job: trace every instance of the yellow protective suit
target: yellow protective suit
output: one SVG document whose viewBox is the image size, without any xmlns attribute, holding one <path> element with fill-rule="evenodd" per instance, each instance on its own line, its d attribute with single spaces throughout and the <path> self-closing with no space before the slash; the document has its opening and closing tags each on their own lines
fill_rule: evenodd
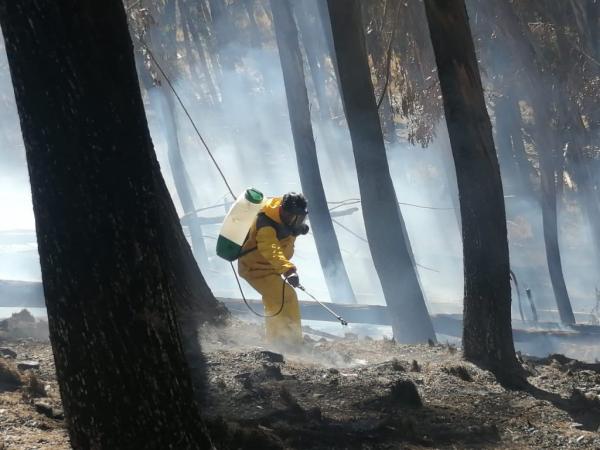
<svg viewBox="0 0 600 450">
<path fill-rule="evenodd" d="M 296 267 L 289 261 L 293 255 L 296 236 L 283 223 L 279 213 L 282 197 L 270 199 L 258 215 L 250 229 L 248 238 L 243 247 L 242 252 L 249 251 L 238 260 L 239 274 L 256 290 L 261 294 L 266 316 L 272 316 L 278 312 L 284 295 L 283 308 L 280 313 L 273 317 L 266 317 L 266 337 L 269 342 L 286 345 L 296 345 L 302 343 L 302 337 L 299 305 L 295 290 L 284 282 L 281 275 L 291 269 Z"/>
</svg>

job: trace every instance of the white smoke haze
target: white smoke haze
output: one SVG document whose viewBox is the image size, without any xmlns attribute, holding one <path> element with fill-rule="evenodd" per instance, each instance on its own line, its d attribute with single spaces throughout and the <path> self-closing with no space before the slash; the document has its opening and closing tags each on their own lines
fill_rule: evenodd
<svg viewBox="0 0 600 450">
<path fill-rule="evenodd" d="M 3 39 L 0 32 L 0 190 L 0 279 L 18 279 L 36 281 L 41 279 L 34 229 L 35 228 L 29 180 L 19 122 Z"/>
<path fill-rule="evenodd" d="M 292 191 L 301 191 L 279 58 L 275 48 L 246 48 L 237 43 L 224 50 L 235 54 L 244 54 L 244 66 L 251 64 L 263 78 L 260 84 L 250 81 L 242 70 L 225 73 L 216 80 L 225 93 L 222 106 L 218 109 L 197 100 L 197 86 L 186 79 L 171 80 L 236 194 L 252 186 L 273 197 Z M 430 313 L 462 313 L 463 270 L 461 238 L 452 196 L 455 185 L 449 184 L 445 167 L 450 159 L 445 124 L 439 124 L 435 141 L 426 149 L 411 146 L 407 141 L 387 147 L 390 170 L 407 229 L 425 296 Z M 40 280 L 40 271 L 35 242 L 33 213 L 23 146 L 3 44 L 0 56 L 0 97 L 6 107 L 0 108 L 0 203 L 2 207 L 0 231 L 29 230 L 28 238 L 5 233 L 0 236 L 0 279 Z M 511 266 L 517 275 L 526 311 L 525 288 L 531 288 L 539 310 L 556 309 L 550 285 L 543 246 L 539 205 L 530 200 L 507 198 Z M 590 232 L 585 220 L 560 202 L 559 219 L 563 270 L 575 311 L 589 312 L 595 304 L 594 291 L 598 278 L 590 241 Z M 344 120 L 322 123 L 313 107 L 313 125 L 323 184 L 329 202 L 360 198 L 349 133 Z M 360 202 L 336 209 L 359 208 L 353 214 L 337 217 L 335 227 L 347 273 L 360 304 L 385 304 L 368 246 Z M 200 209 L 232 201 L 226 187 L 180 106 L 175 104 L 179 142 L 186 169 L 193 185 L 195 207 Z M 220 225 L 206 225 L 202 229 L 209 260 L 202 273 L 217 297 L 241 298 L 229 264 L 215 255 L 215 245 Z M 180 216 L 184 213 L 177 196 L 169 163 L 164 126 L 156 90 L 166 87 L 150 89 L 146 101 L 148 121 L 161 170 Z M 330 300 L 312 234 L 297 239 L 295 258 L 303 284 L 319 299 Z M 220 217 L 226 214 L 226 205 L 198 213 L 203 217 Z M 259 298 L 250 286 L 243 282 L 245 297 Z M 517 319 L 516 296 L 513 291 L 513 317 Z M 531 237 L 522 237 L 523 230 L 531 228 Z M 542 316 L 549 320 L 556 320 L 557 314 Z M 357 324 L 356 330 L 368 329 Z M 389 230 L 390 235 L 402 230 Z M 309 299 L 301 293 L 300 299 Z"/>
</svg>

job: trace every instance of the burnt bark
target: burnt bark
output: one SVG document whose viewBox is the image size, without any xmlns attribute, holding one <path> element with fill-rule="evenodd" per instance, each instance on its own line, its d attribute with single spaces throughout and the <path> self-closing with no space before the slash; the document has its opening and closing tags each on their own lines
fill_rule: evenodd
<svg viewBox="0 0 600 450">
<path fill-rule="evenodd" d="M 213 299 L 198 297 L 188 276 L 195 266 L 158 167 L 144 113 L 124 9 L 121 1 L 24 1 L 20 2 L 0 1 L 0 21 L 5 40 L 22 129 L 31 184 L 43 284 L 58 381 L 73 448 L 207 448 L 211 445 L 199 415 L 177 321 L 186 310 L 198 310 L 192 302 Z M 186 351 L 191 351 L 197 341 L 187 344 Z"/>
<path fill-rule="evenodd" d="M 359 1 L 327 0 L 338 67 L 339 80 L 343 103 L 349 127 L 358 177 L 364 221 L 370 249 L 392 319 L 394 336 L 398 341 L 407 343 L 434 340 L 435 335 L 410 251 L 410 247 L 404 232 L 404 224 L 390 174 L 380 122 L 369 69 Z"/>
<path fill-rule="evenodd" d="M 302 56 L 300 50 L 296 25 L 289 2 L 285 0 L 271 0 L 271 7 L 285 86 L 288 108 L 301 184 L 310 205 L 310 221 L 320 261 L 331 298 L 334 302 L 345 303 L 343 302 L 357 303 L 345 268 L 329 211 L 320 173 L 310 114 L 309 104 L 305 81 Z"/>
<path fill-rule="evenodd" d="M 457 175 L 462 223 L 464 270 L 464 313 L 463 348 L 465 357 L 483 364 L 498 374 L 505 374 L 517 369 L 518 365 L 515 355 L 511 324 L 511 300 L 509 270 L 509 255 L 502 183 L 492 135 L 492 129 L 486 108 L 480 76 L 464 0 L 425 0 L 426 13 L 437 65 L 447 124 Z"/>
</svg>

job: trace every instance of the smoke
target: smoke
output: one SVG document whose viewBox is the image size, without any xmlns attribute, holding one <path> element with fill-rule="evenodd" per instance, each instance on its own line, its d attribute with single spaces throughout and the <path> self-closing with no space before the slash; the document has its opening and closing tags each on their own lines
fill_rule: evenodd
<svg viewBox="0 0 600 450">
<path fill-rule="evenodd" d="M 35 226 L 33 214 L 29 181 L 24 149 L 19 122 L 3 39 L 0 32 L 0 203 L 2 213 L 0 217 L 0 279 L 40 280 L 40 274 L 35 235 L 33 231 Z"/>
<path fill-rule="evenodd" d="M 236 194 L 251 185 L 271 197 L 301 189 L 289 120 L 283 81 L 277 50 L 271 45 L 255 48 L 240 41 L 215 50 L 222 56 L 241 59 L 236 68 L 218 73 L 216 80 L 223 102 L 217 105 L 200 97 L 197 80 L 177 76 L 176 67 L 164 67 Z M 421 149 L 402 142 L 387 145 L 390 170 L 410 241 L 430 313 L 462 312 L 463 275 L 461 238 L 457 221 L 455 179 L 448 171 L 453 166 L 447 143 L 447 132 L 442 122 L 436 133 L 437 138 L 428 149 Z M 0 158 L 0 201 L 3 207 L 0 231 L 17 229 L 34 230 L 34 224 L 25 157 L 5 54 L 0 51 Z M 511 265 L 518 278 L 523 299 L 525 287 L 532 290 L 541 318 L 556 319 L 556 313 L 543 311 L 555 309 L 544 253 L 539 204 L 536 200 L 510 196 L 506 198 Z M 586 312 L 594 306 L 594 287 L 598 281 L 594 268 L 589 227 L 581 215 L 573 211 L 571 204 L 562 202 L 559 213 L 562 260 L 567 285 L 575 310 Z M 323 123 L 312 104 L 314 131 L 322 179 L 328 201 L 335 202 L 360 198 L 349 133 L 343 117 Z M 231 198 L 226 187 L 180 106 L 175 104 L 179 141 L 186 169 L 191 179 L 196 208 L 216 207 L 198 214 L 207 218 L 225 216 Z M 349 204 L 334 211 L 357 210 L 335 218 L 335 228 L 350 281 L 360 303 L 384 304 L 383 294 L 372 262 L 359 203 Z M 34 236 L 25 242 L 19 241 L 15 234 L 4 234 L 0 244 L 0 278 L 39 279 L 39 265 Z M 216 224 L 202 227 L 209 259 L 202 272 L 216 296 L 240 298 L 230 265 L 215 255 L 215 245 L 220 226 Z M 312 235 L 297 239 L 295 258 L 303 284 L 319 299 L 330 300 Z M 179 213 L 184 215 L 176 193 L 169 163 L 164 126 L 159 106 L 157 89 L 168 89 L 164 86 L 149 90 L 146 103 L 149 125 L 162 172 Z M 507 185 L 514 183 L 510 162 L 500 159 L 502 176 Z M 259 296 L 244 282 L 244 292 L 249 299 Z M 515 293 L 513 315 L 517 318 Z M 202 73 L 200 66 L 189 73 Z M 319 47 L 315 53 L 321 54 L 327 50 Z M 154 41 L 155 49 L 161 48 L 161 43 Z M 176 54 L 178 49 L 166 49 Z"/>
</svg>

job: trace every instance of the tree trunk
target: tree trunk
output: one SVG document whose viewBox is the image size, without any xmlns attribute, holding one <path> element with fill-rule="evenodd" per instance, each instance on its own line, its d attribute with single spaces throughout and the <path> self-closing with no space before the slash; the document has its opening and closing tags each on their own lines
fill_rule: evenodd
<svg viewBox="0 0 600 450">
<path fill-rule="evenodd" d="M 577 186 L 581 208 L 589 223 L 592 236 L 592 242 L 595 250 L 596 262 L 600 269 L 600 193 L 595 185 L 591 160 L 585 156 L 585 148 L 590 146 L 589 133 L 584 124 L 578 103 L 576 99 L 579 93 L 571 86 L 568 65 L 558 72 L 556 87 L 558 92 L 556 106 L 559 117 L 559 121 L 562 125 L 561 132 L 561 147 L 566 147 L 564 165 L 569 167 Z M 558 57 L 562 61 L 569 61 L 571 48 L 563 31 L 557 34 Z"/>
<path fill-rule="evenodd" d="M 514 96 L 508 95 L 507 113 L 508 115 L 507 122 L 507 126 L 510 133 L 513 155 L 516 165 L 518 174 L 520 194 L 527 197 L 533 197 L 535 193 L 533 179 L 538 176 L 534 168 L 529 160 L 526 152 L 523 138 L 521 113 L 519 104 Z"/>
<path fill-rule="evenodd" d="M 330 106 L 326 90 L 326 77 L 321 56 L 318 51 L 318 49 L 326 46 L 325 40 L 322 43 L 318 36 L 323 34 L 316 22 L 317 18 L 313 21 L 309 13 L 309 2 L 301 1 L 293 5 L 307 59 L 308 64 L 319 107 L 319 116 L 321 122 L 328 122 L 331 116 Z"/>
<path fill-rule="evenodd" d="M 362 24 L 359 0 L 328 0 L 328 4 L 343 102 L 350 132 L 359 183 L 365 227 L 372 256 L 392 318 L 394 336 L 399 342 L 408 343 L 435 340 L 435 335 L 415 268 L 409 252 L 409 245 L 404 235 L 404 224 L 390 174 L 370 73 Z"/>
<path fill-rule="evenodd" d="M 261 48 L 263 40 L 261 36 L 260 30 L 255 18 L 254 11 L 254 4 L 255 0 L 243 0 L 243 6 L 248 17 L 249 23 L 248 30 L 248 34 L 252 48 Z"/>
<path fill-rule="evenodd" d="M 389 93 L 389 80 L 386 82 L 387 77 L 391 78 L 391 74 L 388 74 L 388 56 L 391 58 L 393 54 L 392 44 L 395 38 L 395 32 L 393 31 L 390 37 L 391 43 L 384 38 L 384 31 L 387 12 L 387 7 L 393 2 L 387 2 L 383 14 L 381 26 L 374 27 L 370 34 L 366 35 L 367 48 L 371 55 L 372 69 L 378 79 L 378 90 L 377 99 L 381 99 L 381 103 L 379 106 L 380 121 L 384 135 L 388 142 L 392 144 L 396 142 L 396 129 L 394 119 L 394 114 Z M 396 2 L 396 11 L 401 8 L 400 2 Z M 393 11 L 390 13 L 396 17 L 397 13 Z M 363 3 L 364 9 L 368 3 Z M 398 25 L 395 22 L 393 26 Z"/>
<path fill-rule="evenodd" d="M 188 29 L 191 40 L 193 45 L 197 51 L 202 70 L 202 77 L 205 81 L 208 97 L 210 97 L 213 108 L 218 104 L 218 91 L 213 79 L 213 76 L 210 69 L 210 64 L 207 59 L 202 41 L 209 41 L 203 9 L 203 3 L 198 4 L 194 3 L 192 6 L 189 1 L 179 2 L 181 16 L 182 26 Z M 202 31 L 197 24 L 203 24 Z"/>
<path fill-rule="evenodd" d="M 588 132 L 583 123 L 577 104 L 569 98 L 568 94 L 564 92 L 560 100 L 561 111 L 567 125 L 567 129 L 565 133 L 567 144 L 566 157 L 578 190 L 581 208 L 589 223 L 598 267 L 600 267 L 600 192 L 596 184 L 592 167 L 593 161 L 585 156 L 584 148 L 589 144 Z"/>
<path fill-rule="evenodd" d="M 536 56 L 522 28 L 509 0 L 502 0 L 490 3 L 494 8 L 494 13 L 503 24 L 502 31 L 505 35 L 503 40 L 509 48 L 510 52 L 518 62 L 520 67 L 524 68 L 524 84 L 531 97 L 536 122 L 534 139 L 540 162 L 541 200 L 543 230 L 549 273 L 561 321 L 566 324 L 571 324 L 575 322 L 563 275 L 558 239 L 556 204 L 556 172 L 553 146 L 547 132 L 552 129 L 549 114 L 550 105 L 547 99 L 548 93 L 541 90 L 541 81 L 546 77 L 535 65 Z M 532 79 L 539 74 L 540 81 Z"/>
<path fill-rule="evenodd" d="M 219 63 L 222 69 L 229 71 L 235 71 L 235 63 L 238 58 L 238 52 L 230 44 L 237 34 L 230 24 L 231 20 L 230 13 L 224 0 L 208 0 L 211 15 L 213 32 L 219 58 Z M 221 95 L 225 97 L 226 93 L 222 91 Z"/>
<path fill-rule="evenodd" d="M 504 192 L 508 195 L 513 194 L 520 194 L 522 190 L 520 186 L 521 180 L 519 174 L 519 170 L 513 150 L 513 135 L 512 124 L 510 119 L 511 109 L 511 99 L 504 94 L 496 99 L 494 111 L 495 121 L 494 129 L 498 160 L 501 168 L 503 187 Z"/>
<path fill-rule="evenodd" d="M 550 278 L 558 308 L 560 319 L 563 324 L 574 324 L 575 320 L 565 282 L 562 267 L 558 238 L 556 178 L 557 174 L 555 160 L 555 150 L 544 135 L 549 127 L 549 121 L 541 119 L 544 115 L 537 116 L 540 110 L 536 109 L 536 142 L 540 159 L 541 193 L 542 219 L 546 256 Z"/>
<path fill-rule="evenodd" d="M 211 444 L 199 416 L 177 326 L 175 306 L 182 300 L 172 284 L 180 269 L 169 264 L 182 255 L 180 247 L 169 248 L 182 234 L 160 175 L 143 109 L 124 9 L 121 1 L 4 2 L 0 0 L 0 21 L 5 38 L 25 145 L 31 184 L 45 297 L 56 371 L 73 448 L 208 448 Z M 178 258 L 178 267 L 190 263 Z M 178 227 L 180 233 L 167 236 Z"/>
<path fill-rule="evenodd" d="M 446 129 L 440 137 L 440 152 L 442 153 L 441 158 L 447 186 L 449 191 L 449 196 L 453 206 L 453 211 L 459 232 L 462 233 L 462 222 L 460 208 L 460 204 L 457 180 L 456 177 L 456 168 L 453 158 L 452 149 L 447 129 Z"/>
<path fill-rule="evenodd" d="M 177 133 L 177 127 L 174 115 L 174 104 L 173 95 L 170 91 L 166 81 L 158 90 L 159 100 L 167 145 L 168 157 L 171 170 L 177 194 L 186 217 L 183 219 L 183 223 L 187 225 L 190 232 L 192 247 L 195 259 L 203 268 L 208 266 L 208 258 L 201 228 L 197 216 L 192 212 L 196 210 L 192 194 L 192 185 L 185 167 L 180 148 Z"/>
<path fill-rule="evenodd" d="M 323 31 L 328 52 L 331 58 L 336 75 L 336 78 L 339 80 L 337 56 L 334 44 L 333 33 L 330 16 L 328 0 L 314 0 Z"/>
<path fill-rule="evenodd" d="M 511 325 L 511 301 L 509 271 L 509 256 L 502 184 L 492 136 L 492 127 L 487 113 L 479 71 L 464 1 L 460 0 L 425 0 L 426 13 L 437 65 L 449 134 L 456 170 L 461 208 L 465 281 L 463 346 L 465 358 L 482 363 L 497 374 L 504 375 L 517 369 L 518 365 L 515 355 Z"/>
<path fill-rule="evenodd" d="M 158 107 L 159 113 L 162 117 L 162 127 L 167 148 L 168 158 L 177 196 L 180 201 L 185 216 L 182 221 L 189 229 L 194 257 L 203 269 L 208 267 L 209 262 L 202 231 L 197 215 L 191 213 L 196 210 L 193 197 L 193 187 L 183 161 L 177 132 L 176 109 L 174 95 L 169 84 L 161 70 L 155 67 L 155 72 L 159 78 L 158 82 L 145 87 L 149 90 L 157 84 Z M 148 33 L 149 38 L 147 44 L 155 49 L 152 55 L 157 61 L 151 61 L 160 65 L 161 69 L 169 72 L 169 68 L 173 68 L 173 72 L 170 76 L 170 80 L 175 80 L 180 75 L 175 57 L 177 50 L 177 27 L 176 0 L 168 0 L 161 9 L 150 11 L 163 26 L 153 26 Z M 138 68 L 146 69 L 145 67 L 138 64 Z"/>
<path fill-rule="evenodd" d="M 271 7 L 286 91 L 287 101 L 299 172 L 302 188 L 310 203 L 310 221 L 320 261 L 331 298 L 334 302 L 345 303 L 343 302 L 357 303 L 342 259 L 341 253 L 329 211 L 321 178 L 312 127 L 307 93 L 297 31 L 290 5 L 287 0 L 271 0 Z"/>
<path fill-rule="evenodd" d="M 197 324 L 202 322 L 223 323 L 227 318 L 229 314 L 225 307 L 216 300 L 200 271 L 190 247 L 181 229 L 180 222 L 169 223 L 170 228 L 166 235 L 170 241 L 168 246 L 169 250 L 170 266 L 176 270 L 171 273 L 170 281 L 173 287 L 178 293 L 178 311 L 180 324 L 186 323 L 191 325 L 189 330 L 183 329 L 184 334 L 196 335 L 197 331 Z M 149 72 L 145 67 L 141 54 L 138 50 L 135 54 L 136 66 L 138 70 L 138 75 L 143 87 L 148 91 L 152 88 L 154 82 Z M 154 173 L 162 191 L 167 195 L 164 199 L 162 207 L 170 215 L 178 216 L 171 199 L 171 195 L 166 186 L 158 165 Z M 193 342 L 191 348 L 196 348 Z"/>
</svg>

